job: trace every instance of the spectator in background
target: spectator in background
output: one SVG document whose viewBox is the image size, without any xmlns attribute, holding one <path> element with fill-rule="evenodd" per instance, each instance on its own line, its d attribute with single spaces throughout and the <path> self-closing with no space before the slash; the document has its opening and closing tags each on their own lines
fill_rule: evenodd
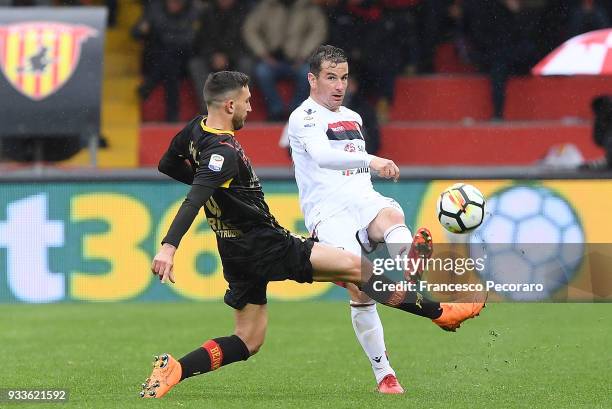
<svg viewBox="0 0 612 409">
<path fill-rule="evenodd" d="M 570 38 L 583 33 L 605 28 L 610 26 L 610 21 L 606 11 L 599 2 L 592 0 L 579 0 L 577 4 L 570 10 L 570 17 L 568 25 L 568 34 Z"/>
<path fill-rule="evenodd" d="M 244 40 L 248 48 L 257 60 L 254 71 L 255 78 L 264 96 L 269 120 L 276 121 L 286 119 L 289 113 L 308 97 L 309 89 L 307 78 L 308 69 L 307 58 L 327 37 L 327 21 L 319 5 L 312 0 L 263 0 L 247 14 L 243 30 Z M 292 101 L 288 107 L 285 106 L 276 88 L 277 81 L 284 78 L 294 79 L 295 91 Z"/>
<path fill-rule="evenodd" d="M 387 31 L 383 19 L 383 7 L 380 2 L 368 0 L 333 0 L 321 2 L 325 5 L 324 11 L 328 18 L 330 30 L 329 43 L 344 49 L 353 66 L 370 80 L 362 85 L 359 93 L 377 101 L 379 107 L 381 121 L 385 120 L 389 104 L 393 97 L 395 76 L 398 69 L 400 53 L 397 45 L 398 39 L 387 36 Z M 393 56 L 388 54 L 388 50 L 396 51 Z M 377 54 L 378 58 L 371 58 L 372 54 Z"/>
<path fill-rule="evenodd" d="M 379 1 L 363 0 L 325 1 L 325 12 L 329 19 L 330 33 L 330 43 L 346 50 L 353 67 L 357 67 L 369 81 L 362 85 L 362 93 L 376 101 L 378 118 L 382 123 L 387 120 L 389 107 L 394 97 L 395 77 L 403 71 L 417 73 L 417 66 L 429 71 L 432 62 L 422 65 L 421 50 L 434 47 L 429 40 L 426 47 L 422 40 L 421 27 L 436 26 L 429 19 L 421 20 L 430 14 L 429 0 L 385 0 Z M 379 58 L 370 58 L 375 54 Z"/>
<path fill-rule="evenodd" d="M 538 9 L 525 7 L 524 0 L 464 0 L 464 17 L 467 21 L 466 27 L 469 27 L 467 35 L 472 46 L 471 54 L 474 61 L 482 71 L 488 73 L 491 81 L 491 89 L 494 111 L 493 120 L 501 120 L 503 116 L 507 81 L 511 75 L 527 74 L 529 70 L 540 58 L 534 35 L 538 22 Z"/>
<path fill-rule="evenodd" d="M 360 90 L 360 77 L 358 73 L 353 71 L 349 73 L 349 79 L 347 88 L 343 103 L 344 106 L 360 114 L 363 124 L 362 130 L 364 134 L 366 150 L 369 154 L 376 155 L 380 148 L 380 130 L 376 112 L 370 103 Z"/>
<path fill-rule="evenodd" d="M 164 0 L 152 2 L 145 8 L 143 15 L 133 28 L 131 33 L 134 37 L 145 41 L 143 64 L 144 83 L 137 89 L 140 96 L 144 101 L 159 83 L 163 83 L 166 94 L 166 120 L 170 122 L 177 122 L 179 118 L 179 94 L 180 82 L 190 57 L 196 32 L 197 14 L 190 0 Z"/>
<path fill-rule="evenodd" d="M 567 39 L 567 29 L 569 17 L 569 11 L 571 6 L 570 2 L 575 0 L 548 0 L 545 5 L 535 34 L 538 42 L 539 54 L 544 56 L 549 53 Z"/>
<path fill-rule="evenodd" d="M 442 8 L 441 4 L 448 3 L 444 0 L 381 0 L 384 8 L 383 18 L 385 31 L 389 31 L 390 36 L 395 39 L 390 47 L 398 49 L 401 54 L 399 60 L 401 65 L 399 71 L 408 74 L 433 72 L 433 58 L 438 36 L 440 18 L 438 14 Z"/>
<path fill-rule="evenodd" d="M 357 20 L 348 9 L 345 3 L 347 0 L 322 0 L 320 2 L 324 13 L 327 17 L 328 23 L 328 43 L 344 49 L 352 62 L 360 58 L 361 47 L 363 42 L 362 33 L 363 29 L 358 24 Z"/>
<path fill-rule="evenodd" d="M 403 39 L 395 38 L 392 32 L 395 24 L 391 23 L 386 24 L 383 14 L 384 10 L 383 6 L 379 1 L 361 0 L 348 0 L 345 6 L 356 28 L 355 36 L 356 46 L 351 53 L 352 64 L 363 76 L 368 78 L 367 82 L 361 84 L 361 91 L 376 102 L 378 119 L 382 122 L 386 122 L 390 103 L 393 99 L 395 78 L 400 66 L 401 54 L 398 43 L 402 43 Z M 377 54 L 377 58 L 370 57 Z"/>
<path fill-rule="evenodd" d="M 384 57 L 378 61 L 378 67 L 371 72 L 380 76 L 381 90 L 377 104 L 378 117 L 383 122 L 387 122 L 389 107 L 393 100 L 395 87 L 395 79 L 399 74 L 413 75 L 417 73 L 433 73 L 433 58 L 437 37 L 438 27 L 435 13 L 434 0 L 382 0 L 382 16 L 379 26 L 376 42 L 370 46 L 372 50 L 379 50 Z"/>
<path fill-rule="evenodd" d="M 195 38 L 193 58 L 189 62 L 189 71 L 197 94 L 200 108 L 205 109 L 203 98 L 203 87 L 209 73 L 225 70 L 236 70 L 250 75 L 252 62 L 244 50 L 241 32 L 245 16 L 245 6 L 236 0 L 216 0 L 211 4 L 206 5 L 200 14 L 199 21 L 199 28 Z"/>
<path fill-rule="evenodd" d="M 612 95 L 602 95 L 592 100 L 591 107 L 594 117 L 592 134 L 595 144 L 605 150 L 605 155 L 595 160 L 583 163 L 579 168 L 586 170 L 608 170 L 612 169 Z"/>
</svg>

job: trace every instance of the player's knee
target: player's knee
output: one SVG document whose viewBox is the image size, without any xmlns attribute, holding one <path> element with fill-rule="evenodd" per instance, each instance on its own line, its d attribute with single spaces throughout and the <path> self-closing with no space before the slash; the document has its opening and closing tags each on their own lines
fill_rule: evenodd
<svg viewBox="0 0 612 409">
<path fill-rule="evenodd" d="M 394 208 L 388 207 L 381 210 L 381 215 L 384 220 L 385 224 L 405 224 L 405 219 L 403 214 L 398 210 Z"/>
</svg>

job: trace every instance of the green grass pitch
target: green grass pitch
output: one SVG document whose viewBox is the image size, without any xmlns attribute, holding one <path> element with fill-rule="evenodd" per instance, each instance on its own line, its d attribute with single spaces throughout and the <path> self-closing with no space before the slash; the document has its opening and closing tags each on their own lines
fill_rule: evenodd
<svg viewBox="0 0 612 409">
<path fill-rule="evenodd" d="M 308 302 L 292 303 L 272 302 L 269 306 L 269 325 L 266 343 L 259 354 L 248 360 L 184 382 L 159 401 L 139 399 L 140 384 L 150 372 L 152 355 L 167 351 L 179 357 L 195 348 L 208 338 L 230 334 L 232 330 L 232 310 L 221 303 L 135 303 L 109 304 L 0 305 L 0 388 L 69 388 L 70 402 L 63 404 L 0 404 L 8 408 L 146 408 L 471 408 L 612 408 L 612 304 L 490 304 L 477 319 L 468 321 L 456 334 L 443 332 L 427 320 L 379 306 L 384 325 L 390 358 L 407 393 L 402 396 L 377 395 L 369 364 L 352 332 L 347 302 Z"/>
</svg>

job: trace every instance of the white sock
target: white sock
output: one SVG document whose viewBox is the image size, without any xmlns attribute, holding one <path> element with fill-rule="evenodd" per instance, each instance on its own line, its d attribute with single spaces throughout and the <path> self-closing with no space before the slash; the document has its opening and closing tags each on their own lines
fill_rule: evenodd
<svg viewBox="0 0 612 409">
<path fill-rule="evenodd" d="M 405 224 L 397 224 L 390 227 L 385 231 L 383 236 L 390 256 L 393 260 L 397 256 L 407 255 L 413 240 L 412 234 L 409 229 Z"/>
<path fill-rule="evenodd" d="M 383 327 L 376 308 L 376 304 L 354 307 L 351 302 L 351 315 L 353 327 L 356 335 L 363 349 L 371 364 L 378 385 L 385 376 L 391 374 L 396 375 L 387 358 Z"/>
</svg>

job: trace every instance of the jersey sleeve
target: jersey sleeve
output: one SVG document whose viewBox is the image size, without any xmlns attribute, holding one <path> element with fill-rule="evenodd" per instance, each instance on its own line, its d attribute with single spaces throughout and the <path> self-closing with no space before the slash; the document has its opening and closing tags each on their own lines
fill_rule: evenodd
<svg viewBox="0 0 612 409">
<path fill-rule="evenodd" d="M 209 187 L 198 185 L 192 185 L 192 187 L 186 198 L 179 209 L 166 235 L 162 241 L 162 244 L 169 243 L 178 249 L 180 242 L 192 224 L 197 215 L 199 210 L 212 195 L 214 193 L 214 189 Z"/>
<path fill-rule="evenodd" d="M 199 153 L 198 162 L 198 167 L 194 177 L 193 184 L 209 187 L 214 189 L 233 179 L 238 173 L 238 155 L 236 150 L 230 145 L 222 141 L 216 143 L 211 147 L 205 149 Z"/>
<path fill-rule="evenodd" d="M 311 157 L 320 167 L 329 169 L 340 170 L 363 167 L 369 167 L 372 156 L 364 152 L 346 152 L 332 147 L 326 134 L 325 123 L 315 116 L 311 115 L 302 118 L 298 115 L 291 115 L 289 122 L 289 134 L 291 139 L 300 144 Z"/>
<path fill-rule="evenodd" d="M 189 143 L 191 139 L 191 135 L 193 131 L 193 127 L 197 122 L 198 118 L 195 118 L 188 124 L 178 133 L 174 137 L 171 142 L 167 151 L 167 154 L 183 159 L 188 158 L 189 152 Z"/>
<path fill-rule="evenodd" d="M 194 176 L 194 171 L 187 161 L 188 149 L 193 123 L 193 121 L 189 124 L 173 137 L 167 150 L 162 157 L 158 165 L 158 170 L 163 173 L 177 180 L 186 184 L 191 184 Z"/>
</svg>

